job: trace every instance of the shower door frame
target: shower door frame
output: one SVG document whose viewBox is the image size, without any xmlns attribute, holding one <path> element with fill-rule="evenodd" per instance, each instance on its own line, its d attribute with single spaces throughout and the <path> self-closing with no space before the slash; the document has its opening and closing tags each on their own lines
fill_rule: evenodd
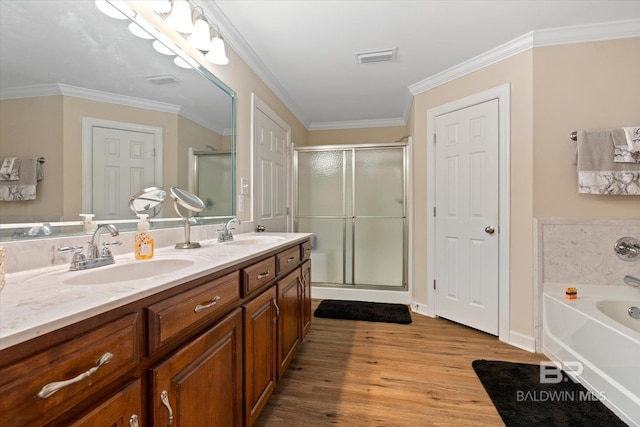
<svg viewBox="0 0 640 427">
<path fill-rule="evenodd" d="M 318 286 L 330 288 L 338 286 L 342 288 L 393 291 L 405 292 L 409 290 L 408 283 L 409 225 L 407 213 L 408 197 L 409 162 L 409 144 L 405 142 L 394 142 L 392 143 L 347 144 L 294 147 L 293 172 L 292 214 L 294 230 L 298 230 L 298 218 L 317 219 L 343 219 L 343 266 L 342 270 L 343 282 L 339 284 L 333 283 L 314 283 L 314 286 Z M 355 199 L 356 189 L 355 172 L 356 150 L 372 150 L 385 148 L 402 149 L 402 175 L 403 179 L 402 188 L 403 201 L 402 206 L 402 286 L 388 285 L 358 284 L 354 281 L 356 272 L 355 265 L 355 235 L 356 231 L 355 220 L 360 217 L 355 215 Z M 352 186 L 351 199 L 351 215 L 335 216 L 298 216 L 297 210 L 298 206 L 298 165 L 298 152 L 319 152 L 321 151 L 351 151 L 351 180 Z M 351 281 L 347 283 L 347 222 L 351 220 Z M 363 216 L 359 218 L 375 218 L 379 219 L 390 218 L 400 218 L 389 216 Z M 344 207 L 347 201 L 343 200 Z M 343 173 L 346 173 L 343 166 Z"/>
</svg>

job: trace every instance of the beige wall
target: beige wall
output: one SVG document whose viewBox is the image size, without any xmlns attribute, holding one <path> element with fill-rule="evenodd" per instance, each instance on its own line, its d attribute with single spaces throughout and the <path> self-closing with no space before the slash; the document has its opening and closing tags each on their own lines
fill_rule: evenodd
<svg viewBox="0 0 640 427">
<path fill-rule="evenodd" d="M 576 167 L 571 164 L 575 157 L 575 143 L 568 138 L 571 131 L 619 128 L 623 126 L 640 125 L 640 38 L 548 47 L 535 49 L 533 62 L 534 116 L 533 138 L 534 212 L 534 217 L 617 218 L 640 218 L 640 196 L 614 196 L 578 194 Z"/>
<path fill-rule="evenodd" d="M 533 278 L 532 155 L 532 52 L 528 51 L 416 96 L 411 110 L 412 135 L 414 139 L 413 155 L 414 251 L 414 297 L 418 303 L 427 303 L 426 241 L 427 237 L 426 222 L 427 161 L 426 152 L 427 133 L 434 130 L 426 128 L 426 114 L 428 109 L 507 83 L 511 84 L 511 243 L 513 249 L 511 253 L 511 329 L 532 336 L 533 328 L 532 286 Z"/>
<path fill-rule="evenodd" d="M 511 262 L 510 269 L 511 291 L 510 318 L 512 331 L 533 337 L 533 219 L 537 217 L 579 217 L 640 218 L 640 200 L 632 196 L 599 196 L 578 194 L 576 168 L 572 163 L 575 153 L 575 143 L 568 139 L 573 130 L 611 128 L 634 125 L 640 118 L 640 88 L 636 71 L 640 68 L 640 38 L 538 48 L 530 50 L 416 96 L 412 108 L 408 127 L 414 138 L 414 266 L 415 300 L 426 304 L 426 200 L 427 164 L 425 143 L 430 129 L 426 129 L 426 110 L 509 82 L 511 86 L 511 164 Z"/>
<path fill-rule="evenodd" d="M 408 126 L 390 126 L 388 127 L 381 127 L 350 129 L 316 130 L 308 132 L 308 145 L 312 146 L 321 145 L 352 144 L 382 143 L 386 143 L 398 141 L 404 137 L 409 135 Z"/>
<path fill-rule="evenodd" d="M 0 161 L 6 157 L 45 157 L 44 169 L 45 179 L 37 184 L 37 200 L 12 202 L 0 201 L 0 222 L 8 223 L 17 222 L 25 222 L 25 218 L 37 218 L 43 221 L 55 222 L 60 221 L 63 215 L 62 202 L 63 193 L 62 189 L 63 153 L 62 147 L 63 133 L 62 119 L 63 113 L 62 96 L 27 98 L 0 101 Z"/>
<path fill-rule="evenodd" d="M 181 116 L 178 116 L 178 138 L 177 142 L 178 146 L 177 169 L 178 171 L 177 186 L 184 189 L 188 189 L 189 149 L 191 147 L 197 150 L 206 150 L 206 146 L 210 145 L 217 150 L 224 150 L 223 136 L 192 121 Z"/>
</svg>

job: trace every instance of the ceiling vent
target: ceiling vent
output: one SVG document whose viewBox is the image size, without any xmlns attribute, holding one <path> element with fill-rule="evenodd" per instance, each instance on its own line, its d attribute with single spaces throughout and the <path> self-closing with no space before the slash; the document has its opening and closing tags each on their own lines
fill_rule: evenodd
<svg viewBox="0 0 640 427">
<path fill-rule="evenodd" d="M 355 52 L 356 63 L 360 64 L 376 62 L 384 62 L 393 60 L 395 58 L 396 48 L 394 48 L 375 50 Z"/>
<path fill-rule="evenodd" d="M 176 77 L 172 75 L 156 75 L 152 76 L 148 76 L 144 77 L 145 79 L 154 84 L 161 85 L 168 84 L 172 84 L 181 82 L 181 80 Z"/>
</svg>

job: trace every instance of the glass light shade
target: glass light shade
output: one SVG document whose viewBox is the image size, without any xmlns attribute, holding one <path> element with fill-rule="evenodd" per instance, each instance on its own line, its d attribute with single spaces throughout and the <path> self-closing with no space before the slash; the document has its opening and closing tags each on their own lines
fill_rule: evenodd
<svg viewBox="0 0 640 427">
<path fill-rule="evenodd" d="M 209 28 L 209 24 L 204 20 L 202 18 L 198 18 L 194 25 L 194 30 L 192 34 L 187 37 L 187 41 L 194 47 L 202 51 L 208 51 L 210 47 L 211 41 L 211 37 Z"/>
<path fill-rule="evenodd" d="M 166 21 L 174 29 L 179 32 L 186 34 L 192 33 L 194 25 L 192 19 L 192 12 L 191 7 L 187 0 L 174 0 L 172 11 Z"/>
<path fill-rule="evenodd" d="M 157 40 L 155 41 L 154 41 L 152 45 L 155 50 L 160 53 L 166 55 L 170 56 L 174 56 L 177 54 L 169 48 L 164 44 Z"/>
<path fill-rule="evenodd" d="M 209 51 L 205 56 L 208 61 L 214 64 L 221 65 L 225 65 L 229 63 L 229 59 L 226 55 L 225 49 L 224 42 L 220 37 L 216 36 L 211 40 Z"/>
<path fill-rule="evenodd" d="M 112 18 L 119 19 L 128 19 L 127 15 L 117 8 L 110 3 L 105 0 L 95 0 L 96 7 L 103 13 L 108 16 Z"/>
<path fill-rule="evenodd" d="M 193 68 L 191 64 L 190 64 L 182 58 L 178 56 L 177 55 L 174 59 L 174 63 L 178 66 L 182 68 L 189 69 Z"/>
<path fill-rule="evenodd" d="M 143 39 L 147 39 L 149 40 L 154 39 L 154 36 L 152 35 L 136 23 L 132 21 L 128 26 L 129 31 L 136 36 Z M 138 17 L 138 21 L 139 20 L 143 18 Z"/>
<path fill-rule="evenodd" d="M 171 9 L 171 4 L 170 0 L 147 0 L 143 2 L 144 5 L 154 11 L 160 13 L 168 13 Z"/>
</svg>

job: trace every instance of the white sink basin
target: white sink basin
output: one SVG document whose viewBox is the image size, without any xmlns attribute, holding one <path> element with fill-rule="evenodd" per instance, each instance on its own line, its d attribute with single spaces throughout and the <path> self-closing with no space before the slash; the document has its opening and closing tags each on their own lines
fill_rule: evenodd
<svg viewBox="0 0 640 427">
<path fill-rule="evenodd" d="M 71 285 L 88 285 L 139 280 L 175 272 L 192 266 L 196 260 L 185 258 L 172 259 L 174 258 L 162 258 L 158 259 L 144 260 L 123 264 L 116 263 L 112 265 L 93 269 L 74 272 L 61 282 Z"/>
<path fill-rule="evenodd" d="M 253 245 L 260 245 L 276 243 L 280 241 L 285 240 L 285 238 L 280 236 L 259 236 L 253 235 L 244 237 L 240 235 L 238 236 L 234 236 L 234 240 L 229 242 L 225 242 L 226 245 L 246 245 L 244 246 Z"/>
</svg>

